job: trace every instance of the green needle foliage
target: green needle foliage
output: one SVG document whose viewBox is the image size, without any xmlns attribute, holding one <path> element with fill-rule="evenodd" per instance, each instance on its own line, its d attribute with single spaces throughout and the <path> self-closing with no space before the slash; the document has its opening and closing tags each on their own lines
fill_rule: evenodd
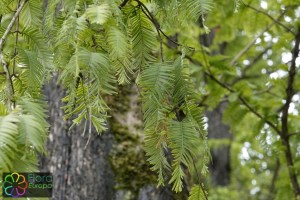
<svg viewBox="0 0 300 200">
<path fill-rule="evenodd" d="M 20 1 L 1 1 L 1 18 L 0 35 L 3 41 L 0 51 L 2 60 L 0 91 L 0 116 L 0 172 L 17 170 L 26 171 L 36 171 L 36 153 L 45 153 L 45 143 L 47 135 L 46 109 L 40 89 L 53 74 L 59 75 L 59 82 L 64 85 L 67 91 L 66 97 L 62 99 L 66 104 L 63 108 L 65 112 L 65 119 L 73 118 L 73 125 L 78 125 L 85 121 L 91 121 L 96 130 L 100 133 L 106 129 L 107 112 L 109 108 L 104 100 L 106 95 L 113 95 L 118 92 L 116 88 L 117 84 L 128 84 L 135 81 L 140 89 L 143 106 L 145 130 L 145 150 L 153 169 L 158 173 L 158 185 L 169 183 L 173 185 L 173 190 L 179 193 L 182 189 L 183 182 L 187 169 L 191 170 L 194 157 L 202 156 L 205 164 L 209 159 L 209 150 L 205 148 L 206 138 L 206 133 L 203 128 L 203 114 L 197 105 L 190 78 L 189 67 L 183 54 L 177 59 L 164 53 L 162 45 L 164 41 L 168 42 L 149 6 L 157 6 L 158 11 L 165 9 L 166 1 L 147 2 L 143 1 L 127 1 L 123 6 L 121 1 L 64 0 L 66 1 L 51 0 L 45 5 L 40 0 Z M 202 15 L 211 10 L 211 1 L 185 1 L 177 2 L 173 1 L 174 6 L 178 9 L 185 21 L 195 21 Z M 20 8 L 20 13 L 14 14 L 13 10 Z M 179 49 L 183 52 L 187 49 L 183 46 Z M 14 164 L 20 162 L 25 163 L 21 166 Z M 8 35 L 4 34 L 8 29 Z M 171 157 L 166 156 L 171 153 Z"/>
<path fill-rule="evenodd" d="M 0 175 L 6 171 L 37 171 L 37 155 L 44 152 L 48 129 L 47 118 L 47 105 L 42 94 L 42 88 L 53 76 L 58 77 L 58 82 L 66 88 L 66 96 L 61 100 L 65 102 L 65 119 L 73 119 L 73 125 L 92 124 L 99 134 L 107 128 L 109 105 L 107 96 L 118 93 L 118 84 L 134 84 L 138 87 L 143 113 L 145 151 L 152 170 L 158 173 L 158 185 L 170 184 L 175 192 L 181 192 L 187 180 L 188 174 L 197 174 L 197 180 L 192 180 L 188 183 L 197 184 L 190 189 L 190 199 L 207 199 L 207 194 L 202 183 L 199 179 L 207 174 L 207 165 L 210 160 L 207 135 L 205 127 L 203 108 L 214 109 L 222 102 L 226 102 L 227 106 L 223 114 L 223 122 L 229 124 L 234 139 L 227 141 L 210 140 L 212 146 L 231 145 L 232 180 L 228 188 L 217 188 L 215 194 L 209 193 L 212 199 L 220 199 L 220 195 L 226 199 L 254 199 L 253 194 L 258 194 L 260 199 L 291 199 L 300 195 L 299 180 L 300 155 L 299 150 L 299 65 L 298 58 L 300 38 L 299 19 L 299 5 L 293 0 L 277 0 L 277 4 L 269 0 L 252 1 L 248 0 L 98 0 L 0 0 Z M 261 178 L 254 182 L 256 176 Z"/>
<path fill-rule="evenodd" d="M 30 98 L 24 96 L 22 100 L 18 100 L 19 104 L 13 111 L 9 113 L 3 109 L 1 114 L 0 121 L 0 127 L 1 149 L 0 154 L 1 172 L 7 172 L 12 170 L 21 171 L 32 171 L 37 170 L 37 165 L 36 161 L 35 152 L 45 153 L 46 149 L 45 145 L 46 143 L 48 123 L 46 122 L 45 103 L 37 100 L 34 101 Z"/>
</svg>

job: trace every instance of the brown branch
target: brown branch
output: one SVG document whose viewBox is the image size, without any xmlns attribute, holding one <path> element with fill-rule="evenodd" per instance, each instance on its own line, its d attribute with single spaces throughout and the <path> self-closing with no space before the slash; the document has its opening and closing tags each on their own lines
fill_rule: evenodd
<svg viewBox="0 0 300 200">
<path fill-rule="evenodd" d="M 247 71 L 251 69 L 262 57 L 268 50 L 272 48 L 272 46 L 269 46 L 267 47 L 253 59 L 251 63 L 244 68 L 241 73 L 242 75 L 234 79 L 229 85 L 232 86 L 241 80 L 242 80 L 246 77 L 248 76 L 244 75 L 248 72 Z"/>
<path fill-rule="evenodd" d="M 234 57 L 230 63 L 230 66 L 233 66 L 239 58 L 245 54 L 255 43 L 258 38 L 259 38 L 275 24 L 274 22 L 270 24 L 256 37 L 246 46 Z"/>
<path fill-rule="evenodd" d="M 276 160 L 275 167 L 271 183 L 269 191 L 269 195 L 272 200 L 274 198 L 274 194 L 275 184 L 276 180 L 277 180 L 280 167 L 280 162 L 278 158 Z"/>
<path fill-rule="evenodd" d="M 127 4 L 129 0 L 124 0 L 119 6 L 120 10 L 121 9 Z"/>
<path fill-rule="evenodd" d="M 288 138 L 292 136 L 299 135 L 300 135 L 300 132 L 294 132 L 296 133 L 291 133 L 287 135 Z"/>
<path fill-rule="evenodd" d="M 276 125 L 270 121 L 266 119 L 265 118 L 265 117 L 256 111 L 243 97 L 242 98 L 240 94 L 238 97 L 241 102 L 254 114 L 262 120 L 271 127 L 272 127 L 275 132 L 280 135 L 280 131 Z"/>
<path fill-rule="evenodd" d="M 253 108 L 239 93 L 238 98 L 243 104 L 243 105 L 247 107 L 249 111 L 253 113 L 255 115 L 262 120 L 271 127 L 272 127 L 275 132 L 280 135 L 281 135 L 281 133 L 277 126 L 275 124 L 268 120 L 262 115 L 254 108 Z M 206 75 L 221 86 L 227 90 L 232 93 L 236 93 L 236 91 L 229 86 L 219 80 L 210 73 L 206 72 L 204 72 L 205 74 Z"/>
<path fill-rule="evenodd" d="M 255 115 L 262 120 L 271 127 L 272 127 L 275 132 L 280 135 L 281 135 L 281 133 L 277 126 L 275 124 L 268 120 L 262 115 L 254 108 L 240 95 L 238 95 L 238 99 L 243 103 L 243 105 L 247 107 L 249 111 Z M 226 84 L 217 79 L 212 73 L 205 71 L 204 70 L 204 74 L 219 85 L 227 90 L 231 93 L 237 93 L 235 90 Z M 197 65 L 201 65 L 201 63 L 191 58 L 186 56 L 186 58 L 190 60 L 192 62 Z"/>
<path fill-rule="evenodd" d="M 17 51 L 17 47 L 19 36 L 19 17 L 18 15 L 17 19 L 15 31 L 16 33 L 15 44 L 13 58 L 13 67 L 12 74 L 15 74 L 16 61 Z M 17 7 L 19 7 L 20 1 L 21 0 L 18 0 Z"/>
<path fill-rule="evenodd" d="M 3 69 L 6 74 L 6 88 L 8 95 L 8 103 L 10 108 L 11 108 L 13 100 L 14 90 L 13 84 L 8 67 L 8 65 L 5 60 L 3 54 L 3 49 L 5 41 L 13 26 L 21 11 L 25 4 L 28 0 L 26 0 L 22 1 L 17 9 L 17 10 L 11 20 L 4 33 L 0 40 L 0 61 L 2 65 Z"/>
<path fill-rule="evenodd" d="M 163 32 L 160 27 L 161 27 L 159 23 L 152 14 L 146 6 L 139 0 L 135 0 L 139 5 L 140 6 L 143 8 L 146 13 L 145 13 L 148 19 L 152 22 L 156 29 L 170 41 L 178 46 L 184 46 L 194 51 L 195 49 L 194 47 L 186 46 L 175 41 Z"/>
<path fill-rule="evenodd" d="M 159 26 L 158 24 L 154 24 L 159 38 L 160 44 L 160 51 L 162 62 L 164 62 L 163 49 L 163 42 L 160 32 Z M 152 20 L 156 21 L 153 16 L 149 15 L 151 14 L 149 10 L 148 11 L 147 7 L 142 4 L 140 4 L 141 6 L 142 11 L 148 18 L 148 19 L 152 18 Z"/>
<path fill-rule="evenodd" d="M 20 13 L 20 12 L 24 6 L 25 4 L 28 0 L 24 0 L 20 5 L 12 18 L 2 37 L 0 40 L 0 51 L 2 51 L 4 43 L 8 35 L 12 28 L 15 21 L 18 17 Z"/>
<path fill-rule="evenodd" d="M 233 66 L 238 59 L 242 56 L 255 44 L 256 40 L 260 37 L 266 32 L 270 29 L 272 28 L 272 26 L 276 23 L 274 22 L 270 24 L 256 37 L 243 49 L 236 55 L 230 63 L 230 66 Z M 284 12 L 276 19 L 279 20 L 282 16 L 283 18 Z"/>
<path fill-rule="evenodd" d="M 281 133 L 277 126 L 270 121 L 268 120 L 262 115 L 255 110 L 239 93 L 238 98 L 248 109 L 251 112 L 255 115 L 262 120 L 271 127 L 272 127 L 277 134 L 281 135 Z M 226 89 L 227 90 L 232 93 L 236 93 L 236 91 L 229 86 L 219 80 L 210 72 L 204 71 L 204 74 L 214 81 L 222 87 Z M 193 63 L 202 66 L 200 65 L 202 64 L 197 61 L 192 59 L 191 57 L 186 57 Z M 206 63 L 208 66 L 208 62 L 207 59 L 205 59 L 207 63 Z M 205 54 L 203 52 L 204 58 L 206 58 Z"/>
<path fill-rule="evenodd" d="M 295 93 L 294 87 L 293 85 L 295 81 L 296 71 L 296 58 L 297 60 L 299 54 L 300 36 L 300 28 L 299 26 L 297 35 L 295 37 L 295 45 L 292 51 L 292 56 L 291 65 L 288 72 L 288 81 L 286 91 L 286 96 L 285 103 L 282 110 L 281 123 L 282 129 L 281 136 L 282 142 L 285 147 L 284 151 L 288 167 L 288 170 L 294 192 L 295 197 L 297 198 L 300 194 L 300 189 L 296 174 L 294 170 L 294 166 L 292 154 L 288 134 L 289 133 L 288 126 L 288 112 L 292 98 Z"/>
<path fill-rule="evenodd" d="M 287 31 L 293 34 L 294 35 L 296 34 L 289 28 L 285 25 L 280 22 L 279 19 L 276 19 L 272 16 L 265 12 L 261 10 L 251 6 L 250 4 L 246 4 L 243 2 L 244 5 L 252 10 L 258 12 L 256 13 L 260 13 L 266 16 L 272 20 L 274 22 L 285 29 Z"/>
<path fill-rule="evenodd" d="M 224 83 L 220 81 L 214 76 L 210 73 L 205 71 L 206 72 L 204 72 L 206 76 L 207 76 L 212 80 L 218 84 L 222 87 L 229 91 L 229 92 L 233 93 L 237 92 L 235 91 L 227 85 Z"/>
</svg>

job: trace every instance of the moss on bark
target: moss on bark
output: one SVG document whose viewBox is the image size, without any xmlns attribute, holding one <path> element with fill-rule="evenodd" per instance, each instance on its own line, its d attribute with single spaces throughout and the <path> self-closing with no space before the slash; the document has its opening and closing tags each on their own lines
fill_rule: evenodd
<svg viewBox="0 0 300 200">
<path fill-rule="evenodd" d="M 138 90 L 134 84 L 121 86 L 118 87 L 118 94 L 114 97 L 110 103 L 111 111 L 110 125 L 111 131 L 115 138 L 116 142 L 110 155 L 110 161 L 115 174 L 117 183 L 116 188 L 118 190 L 129 190 L 131 194 L 129 199 L 136 199 L 139 191 L 143 186 L 156 183 L 156 176 L 155 172 L 151 171 L 150 167 L 143 149 L 143 128 L 141 104 L 139 98 Z"/>
</svg>

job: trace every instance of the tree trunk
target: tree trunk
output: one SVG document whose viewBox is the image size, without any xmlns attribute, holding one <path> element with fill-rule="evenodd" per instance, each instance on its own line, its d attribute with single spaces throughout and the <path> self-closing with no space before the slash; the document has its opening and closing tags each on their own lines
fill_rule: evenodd
<svg viewBox="0 0 300 200">
<path fill-rule="evenodd" d="M 156 189 L 156 177 L 155 173 L 151 171 L 143 150 L 143 131 L 142 118 L 137 89 L 134 85 L 119 87 L 118 95 L 114 97 L 107 97 L 112 107 L 109 130 L 99 136 L 94 130 L 87 145 L 89 135 L 86 132 L 83 136 L 83 125 L 75 126 L 70 130 L 71 120 L 63 121 L 64 112 L 61 108 L 64 104 L 60 101 L 65 95 L 64 89 L 56 83 L 56 78 L 54 78 L 44 87 L 44 91 L 49 107 L 49 122 L 51 127 L 47 144 L 48 156 L 40 158 L 40 170 L 43 172 L 49 172 L 53 173 L 53 199 L 58 200 L 82 200 L 84 199 L 97 200 L 170 200 L 175 199 L 170 187 Z"/>
<path fill-rule="evenodd" d="M 210 167 L 211 180 L 213 186 L 224 186 L 230 184 L 230 146 L 226 145 L 221 146 L 216 148 L 212 148 L 211 151 L 212 159 L 212 163 Z M 206 113 L 206 115 L 208 118 L 208 139 L 230 139 L 231 137 L 229 131 L 229 126 L 222 122 L 222 116 L 227 103 L 223 102 L 218 105 L 214 110 Z"/>
<path fill-rule="evenodd" d="M 50 171 L 54 175 L 53 190 L 53 199 L 61 200 L 68 199 L 76 200 L 89 199 L 106 200 L 114 198 L 114 175 L 110 165 L 108 157 L 113 143 L 113 138 L 109 131 L 106 132 L 101 135 L 97 135 L 94 130 L 86 149 L 84 149 L 88 139 L 88 135 L 86 134 L 82 137 L 83 130 L 83 126 L 77 126 L 68 131 L 72 121 L 64 121 L 63 118 L 64 113 L 61 108 L 64 104 L 60 101 L 65 95 L 64 90 L 57 84 L 55 78 L 44 88 L 49 107 L 49 122 L 51 126 L 47 146 L 48 152 L 48 156 L 41 159 L 41 171 Z"/>
<path fill-rule="evenodd" d="M 210 167 L 211 182 L 213 186 L 225 186 L 230 184 L 230 146 L 226 145 L 222 145 L 221 147 L 211 148 L 212 163 L 211 163 Z M 205 112 L 208 119 L 208 139 L 230 139 L 231 137 L 229 130 L 230 130 L 230 127 L 222 122 L 223 113 L 226 108 L 227 102 L 221 102 L 214 110 Z M 209 47 L 213 44 L 214 38 L 216 34 L 216 30 L 219 28 L 218 26 L 214 28 L 207 34 L 200 35 L 199 40 L 200 44 L 204 45 L 205 47 Z M 225 49 L 227 44 L 225 43 L 219 45 L 219 50 L 211 53 L 213 55 L 220 54 L 224 54 Z M 200 26 L 202 26 L 202 18 L 200 21 Z"/>
</svg>

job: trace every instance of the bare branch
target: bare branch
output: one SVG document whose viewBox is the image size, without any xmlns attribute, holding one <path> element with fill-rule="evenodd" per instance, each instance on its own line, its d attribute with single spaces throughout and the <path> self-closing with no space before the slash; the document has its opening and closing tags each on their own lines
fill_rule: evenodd
<svg viewBox="0 0 300 200">
<path fill-rule="evenodd" d="M 276 160 L 275 167 L 271 183 L 269 191 L 269 195 L 272 200 L 274 197 L 274 192 L 276 180 L 277 180 L 280 167 L 280 162 L 278 157 Z"/>
<path fill-rule="evenodd" d="M 238 99 L 243 103 L 243 105 L 247 107 L 249 111 L 256 115 L 256 116 L 262 120 L 271 127 L 272 127 L 275 132 L 280 135 L 281 135 L 281 132 L 275 124 L 268 120 L 254 108 L 240 95 L 238 95 Z M 222 82 L 215 77 L 212 73 L 205 71 L 204 70 L 204 74 L 219 85 L 227 90 L 231 93 L 236 93 L 236 91 L 228 85 Z M 202 66 L 200 65 L 202 64 L 188 56 L 185 57 L 190 60 L 193 63 L 197 65 Z"/>
<path fill-rule="evenodd" d="M 242 79 L 247 78 L 247 74 L 246 76 L 247 71 L 251 69 L 262 57 L 268 50 L 272 48 L 272 46 L 269 46 L 267 47 L 253 59 L 251 63 L 244 68 L 241 73 L 241 76 L 238 77 L 233 80 L 230 84 L 232 86 L 241 80 L 244 80 Z"/>
<path fill-rule="evenodd" d="M 19 17 L 18 15 L 16 22 L 16 26 L 15 30 L 16 34 L 15 42 L 13 62 L 13 67 L 12 74 L 15 74 L 16 60 L 16 56 L 18 52 L 17 53 L 17 48 L 19 37 Z M 19 7 L 20 1 L 18 0 L 17 7 Z"/>
<path fill-rule="evenodd" d="M 295 136 L 296 135 L 300 135 L 300 132 L 297 132 L 293 133 L 288 134 L 287 138 L 288 137 Z"/>
<path fill-rule="evenodd" d="M 256 37 L 243 49 L 236 55 L 230 63 L 231 66 L 234 65 L 237 60 L 243 55 L 255 44 L 256 40 L 260 37 L 266 32 L 270 29 L 273 28 L 271 27 L 275 24 L 274 20 L 273 23 L 269 24 L 260 34 Z M 284 13 L 283 11 L 280 16 L 277 19 L 277 21 L 281 18 L 283 17 Z"/>
<path fill-rule="evenodd" d="M 12 103 L 14 101 L 12 100 L 14 93 L 14 89 L 13 84 L 8 67 L 8 65 L 5 60 L 3 54 L 3 49 L 5 41 L 14 24 L 20 13 L 25 4 L 28 0 L 23 0 L 25 1 L 22 1 L 17 9 L 17 10 L 11 20 L 4 33 L 0 40 L 0 61 L 2 65 L 3 69 L 6 74 L 6 88 L 8 95 L 8 101 L 9 107 L 14 106 Z"/>
<path fill-rule="evenodd" d="M 256 37 L 246 46 L 234 57 L 230 63 L 230 66 L 233 66 L 239 58 L 245 54 L 255 43 L 258 38 L 259 38 L 275 24 L 274 22 L 270 24 Z"/>
<path fill-rule="evenodd" d="M 289 28 L 285 25 L 280 22 L 279 19 L 276 19 L 267 13 L 263 11 L 251 6 L 250 4 L 246 4 L 244 3 L 245 6 L 257 12 L 258 13 L 260 13 L 266 16 L 272 20 L 274 22 L 285 29 L 287 31 L 293 34 L 294 35 L 296 34 Z"/>
<path fill-rule="evenodd" d="M 129 0 L 124 0 L 119 6 L 120 10 L 121 9 L 127 4 Z"/>
<path fill-rule="evenodd" d="M 159 32 L 163 35 L 170 41 L 178 46 L 184 46 L 186 45 L 183 45 L 179 43 L 178 43 L 171 38 L 167 35 L 161 30 L 159 22 L 155 18 L 146 6 L 139 0 L 135 0 L 144 10 L 146 12 L 144 12 L 148 18 L 153 24 L 157 30 Z M 196 50 L 195 49 L 194 47 L 186 46 L 186 47 L 192 50 Z"/>
<path fill-rule="evenodd" d="M 0 51 L 2 51 L 4 43 L 4 42 L 6 39 L 8 35 L 12 28 L 15 21 L 18 17 L 20 13 L 20 12 L 24 6 L 25 4 L 28 0 L 24 0 L 19 6 L 17 10 L 11 20 L 2 37 L 0 40 Z"/>
<path fill-rule="evenodd" d="M 163 63 L 164 61 L 163 48 L 162 43 L 163 45 L 163 41 L 160 33 L 159 25 L 155 24 L 154 24 L 159 38 L 160 44 L 160 49 L 161 59 Z M 147 7 L 142 4 L 140 4 L 141 6 L 142 11 L 148 18 L 149 19 L 153 19 L 150 21 L 154 20 L 152 21 L 156 21 L 153 16 L 152 16 L 150 12 L 147 8 Z"/>
</svg>

